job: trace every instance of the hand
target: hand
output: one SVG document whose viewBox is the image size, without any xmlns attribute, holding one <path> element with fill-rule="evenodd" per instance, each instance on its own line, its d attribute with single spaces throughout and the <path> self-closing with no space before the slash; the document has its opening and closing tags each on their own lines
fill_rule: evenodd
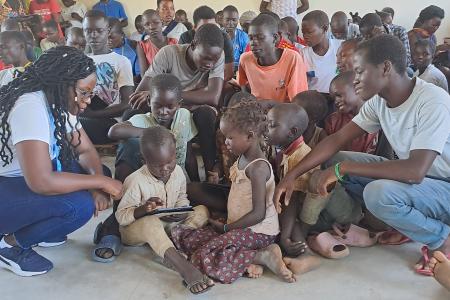
<svg viewBox="0 0 450 300">
<path fill-rule="evenodd" d="M 158 197 L 151 197 L 151 198 L 147 200 L 145 204 L 143 206 L 146 213 L 148 213 L 158 208 L 163 206 L 163 201 Z"/>
<path fill-rule="evenodd" d="M 219 177 L 219 173 L 217 172 L 212 171 L 208 171 L 208 177 L 207 179 L 208 183 L 215 184 L 219 184 L 220 179 Z"/>
<path fill-rule="evenodd" d="M 188 214 L 186 213 L 184 214 L 177 214 L 165 216 L 160 218 L 162 221 L 171 223 L 174 222 L 178 222 L 183 221 L 187 218 Z"/>
<path fill-rule="evenodd" d="M 217 220 L 216 220 L 209 218 L 209 223 L 214 229 L 217 233 L 223 234 L 224 232 L 224 226 L 225 224 Z"/>
<path fill-rule="evenodd" d="M 281 203 L 280 204 L 283 194 L 284 196 L 284 200 L 285 206 L 288 206 L 294 190 L 293 188 L 296 180 L 296 179 L 297 178 L 292 176 L 288 173 L 279 183 L 276 187 L 273 199 L 274 204 L 276 209 L 279 215 L 282 212 Z"/>
<path fill-rule="evenodd" d="M 109 194 L 102 192 L 104 191 L 95 190 L 90 193 L 92 194 L 95 206 L 95 212 L 94 214 L 96 218 L 98 216 L 98 212 L 101 211 L 108 209 L 110 206 L 111 202 Z"/>
<path fill-rule="evenodd" d="M 307 246 L 305 242 L 294 242 L 289 238 L 282 239 L 280 241 L 281 249 L 285 252 L 287 256 L 292 257 L 297 257 L 305 252 L 307 248 Z"/>
<path fill-rule="evenodd" d="M 150 92 L 148 91 L 142 91 L 140 92 L 135 92 L 130 95 L 129 103 L 132 108 L 135 109 L 141 109 L 146 107 L 148 102 L 147 100 L 150 94 Z"/>
<path fill-rule="evenodd" d="M 100 189 L 105 193 L 111 195 L 111 196 L 114 200 L 118 200 L 122 198 L 123 192 L 123 186 L 121 182 L 117 180 L 109 178 L 110 177 L 103 177 L 105 181 L 102 188 Z"/>
<path fill-rule="evenodd" d="M 334 167 L 331 167 L 325 170 L 315 170 L 311 175 L 309 182 L 309 189 L 312 193 L 319 194 L 322 196 L 326 196 L 332 189 L 337 182 L 337 178 L 334 171 Z"/>
</svg>

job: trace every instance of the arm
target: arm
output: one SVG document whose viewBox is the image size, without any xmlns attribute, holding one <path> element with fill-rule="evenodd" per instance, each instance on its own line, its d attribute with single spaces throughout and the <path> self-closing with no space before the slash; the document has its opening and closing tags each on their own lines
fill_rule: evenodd
<svg viewBox="0 0 450 300">
<path fill-rule="evenodd" d="M 298 241 L 292 241 L 291 238 L 294 227 L 297 221 L 298 213 L 302 202 L 301 200 L 306 195 L 295 191 L 293 195 L 294 201 L 290 201 L 289 206 L 284 206 L 282 212 L 279 217 L 281 234 L 280 232 L 280 245 L 287 255 L 294 257 L 298 256 L 304 252 L 304 245 Z"/>
<path fill-rule="evenodd" d="M 224 65 L 224 82 L 227 82 L 233 78 L 234 72 L 234 63 L 232 62 L 233 63 L 228 63 Z"/>
<path fill-rule="evenodd" d="M 308 10 L 309 8 L 309 0 L 300 0 L 301 4 L 297 9 L 297 14 L 300 14 Z"/>
<path fill-rule="evenodd" d="M 217 107 L 219 103 L 220 98 L 223 86 L 223 79 L 219 77 L 214 78 L 210 78 L 208 81 L 208 85 L 207 87 L 191 91 L 186 91 L 182 92 L 182 97 L 184 101 L 183 102 L 188 104 L 205 104 Z"/>
<path fill-rule="evenodd" d="M 267 2 L 263 0 L 262 0 L 260 6 L 260 11 L 261 13 L 265 12 L 269 12 L 268 6 L 269 2 Z"/>
<path fill-rule="evenodd" d="M 129 107 L 128 101 L 129 103 L 130 96 L 133 92 L 133 86 L 122 86 L 120 89 L 120 99 L 121 99 L 120 103 L 111 105 L 103 109 L 99 110 L 94 110 L 88 109 L 84 112 L 84 116 L 94 118 L 109 118 L 120 117 Z"/>
<path fill-rule="evenodd" d="M 109 138 L 113 140 L 119 140 L 131 138 L 137 138 L 141 137 L 145 129 L 144 128 L 140 128 L 133 126 L 131 122 L 125 121 L 127 122 L 123 122 L 113 125 L 110 129 L 108 135 Z"/>
<path fill-rule="evenodd" d="M 140 43 L 137 43 L 136 50 L 138 58 L 140 70 L 141 70 L 141 74 L 144 74 L 147 70 L 149 66 L 146 56 L 142 47 Z"/>
</svg>

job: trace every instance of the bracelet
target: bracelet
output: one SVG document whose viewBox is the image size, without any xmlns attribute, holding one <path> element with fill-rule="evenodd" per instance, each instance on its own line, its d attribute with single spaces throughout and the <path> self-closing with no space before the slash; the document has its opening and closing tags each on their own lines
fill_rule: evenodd
<svg viewBox="0 0 450 300">
<path fill-rule="evenodd" d="M 224 233 L 226 233 L 228 231 L 227 224 L 224 224 L 223 229 Z"/>
<path fill-rule="evenodd" d="M 341 163 L 337 163 L 335 166 L 334 171 L 335 171 L 335 175 L 339 183 L 342 183 L 345 179 L 345 174 L 343 177 L 340 172 L 340 167 Z"/>
</svg>

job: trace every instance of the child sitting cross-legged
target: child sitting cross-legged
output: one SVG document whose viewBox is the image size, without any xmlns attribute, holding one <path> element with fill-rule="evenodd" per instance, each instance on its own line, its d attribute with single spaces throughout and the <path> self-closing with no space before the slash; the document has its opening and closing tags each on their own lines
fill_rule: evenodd
<svg viewBox="0 0 450 300">
<path fill-rule="evenodd" d="M 334 134 L 346 125 L 351 122 L 354 117 L 358 114 L 364 102 L 356 93 L 353 84 L 355 74 L 351 71 L 342 73 L 336 76 L 331 83 L 330 92 L 331 97 L 334 98 L 338 111 L 329 115 L 325 121 L 325 130 L 328 135 Z M 375 154 L 377 149 L 378 133 L 368 134 L 370 133 L 365 133 L 365 134 L 353 140 L 352 143 L 342 150 Z"/>
<path fill-rule="evenodd" d="M 295 192 L 289 205 L 280 215 L 280 222 L 281 230 L 280 243 L 282 248 L 287 256 L 284 260 L 287 265 L 294 273 L 298 274 L 307 272 L 319 266 L 320 262 L 319 258 L 315 256 L 307 249 L 305 240 L 311 226 L 316 224 L 320 214 L 328 202 L 328 198 L 310 192 L 309 187 L 309 183 L 313 170 L 303 175 L 296 181 Z M 267 115 L 268 121 L 268 125 L 267 142 L 271 145 L 275 146 L 281 149 L 283 154 L 281 164 L 277 166 L 279 178 L 283 178 L 291 169 L 301 162 L 306 155 L 312 150 L 305 142 L 302 135 L 305 131 L 309 122 L 307 113 L 303 108 L 295 104 L 279 104 L 270 110 Z M 303 199 L 303 205 L 300 204 Z"/>
<path fill-rule="evenodd" d="M 281 278 L 287 282 L 294 282 L 295 278 L 293 274 L 286 266 L 282 259 L 281 251 L 275 241 L 279 233 L 278 215 L 272 200 L 275 187 L 275 181 L 271 166 L 266 159 L 260 146 L 260 142 L 266 126 L 265 115 L 258 101 L 244 101 L 226 110 L 220 121 L 220 128 L 226 139 L 225 143 L 230 151 L 237 155 L 238 159 L 230 170 L 231 188 L 228 195 L 227 209 L 228 217 L 226 222 L 210 219 L 210 225 L 196 231 L 181 225 L 176 227 L 172 231 L 172 238 L 179 249 L 188 255 L 195 266 L 211 278 L 222 283 L 232 283 L 247 272 L 249 277 L 257 278 L 261 276 L 263 270 L 262 265 L 267 267 Z M 225 202 L 226 195 L 220 191 L 216 192 L 210 188 L 209 196 L 219 198 L 221 194 L 224 199 L 218 199 Z"/>
<path fill-rule="evenodd" d="M 176 225 L 180 224 L 193 229 L 202 227 L 207 224 L 209 214 L 207 208 L 203 206 L 196 206 L 193 212 L 164 216 L 148 215 L 157 208 L 172 208 L 189 206 L 189 201 L 186 192 L 186 179 L 180 166 L 176 165 L 176 143 L 175 138 L 169 130 L 161 126 L 155 126 L 144 131 L 140 141 L 140 149 L 146 164 L 127 178 L 124 184 L 124 194 L 116 212 L 116 216 L 119 223 L 123 242 L 128 245 L 134 245 L 149 244 L 151 248 L 180 274 L 186 287 L 194 294 L 202 293 L 208 290 L 214 285 L 213 281 L 199 271 L 178 252 L 165 231 Z"/>
</svg>

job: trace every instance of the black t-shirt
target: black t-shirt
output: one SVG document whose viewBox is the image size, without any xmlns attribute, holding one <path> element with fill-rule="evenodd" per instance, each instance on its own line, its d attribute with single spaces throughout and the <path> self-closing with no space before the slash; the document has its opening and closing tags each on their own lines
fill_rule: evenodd
<svg viewBox="0 0 450 300">
<path fill-rule="evenodd" d="M 234 63 L 234 54 L 233 45 L 226 32 L 222 31 L 222 32 L 224 39 L 224 48 L 225 64 Z M 185 32 L 181 35 L 179 40 L 178 43 L 181 44 L 190 44 L 193 40 L 195 35 L 195 31 L 193 29 Z"/>
</svg>

